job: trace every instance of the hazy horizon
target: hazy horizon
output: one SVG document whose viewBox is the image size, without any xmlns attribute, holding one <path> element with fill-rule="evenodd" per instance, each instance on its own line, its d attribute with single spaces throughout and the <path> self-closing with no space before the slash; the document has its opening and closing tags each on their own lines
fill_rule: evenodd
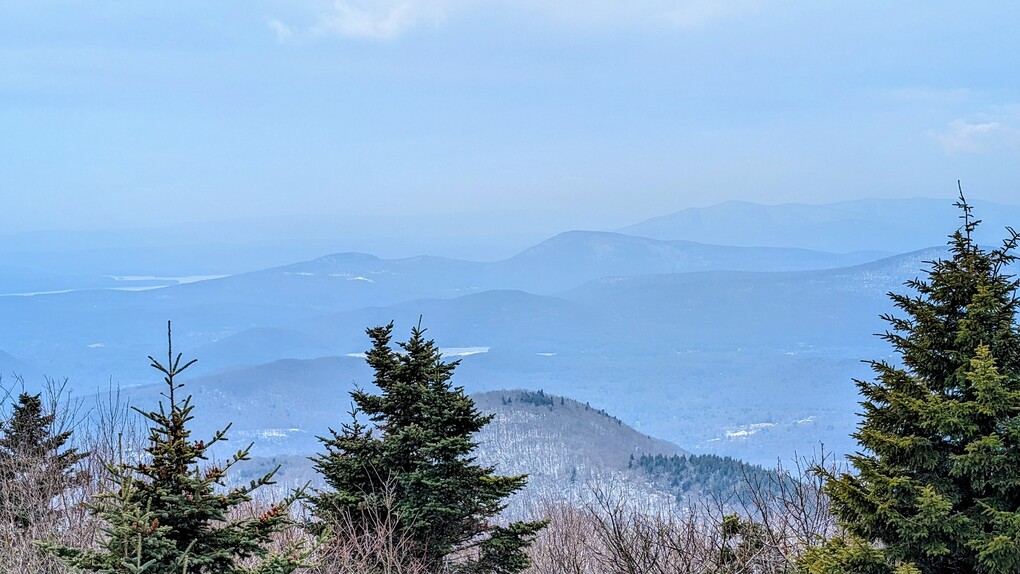
<svg viewBox="0 0 1020 574">
<path fill-rule="evenodd" d="M 1020 34 L 1008 23 L 1020 21 L 1020 7 L 995 3 L 908 2 L 885 5 L 827 5 L 749 0 L 722 5 L 704 0 L 566 3 L 423 0 L 260 0 L 252 3 L 88 4 L 12 1 L 0 6 L 0 162 L 0 234 L 56 229 L 145 229 L 194 221 L 332 217 L 354 231 L 395 222 L 414 234 L 433 226 L 485 233 L 517 231 L 532 237 L 567 229 L 611 229 L 670 212 L 728 201 L 823 203 L 869 197 L 954 197 L 957 178 L 973 199 L 1009 202 L 1020 187 L 1020 76 Z"/>
<path fill-rule="evenodd" d="M 200 273 L 234 273 L 315 258 L 333 253 L 358 252 L 389 259 L 430 256 L 476 261 L 498 261 L 512 256 L 565 232 L 584 231 L 635 234 L 629 229 L 660 218 L 698 212 L 707 214 L 734 205 L 761 206 L 767 208 L 804 207 L 808 208 L 863 204 L 872 200 L 887 206 L 889 200 L 863 198 L 836 202 L 807 202 L 765 203 L 729 200 L 706 206 L 653 215 L 639 220 L 625 220 L 619 217 L 607 225 L 586 225 L 584 217 L 573 218 L 581 224 L 563 227 L 564 221 L 554 217 L 529 216 L 512 221 L 477 218 L 464 222 L 458 214 L 442 214 L 430 219 L 396 214 L 379 214 L 371 218 L 334 217 L 320 214 L 305 216 L 270 216 L 183 222 L 146 227 L 139 226 L 108 229 L 46 229 L 0 234 L 0 253 L 12 254 L 108 251 L 107 260 L 116 255 L 111 249 L 128 248 L 141 252 L 148 248 L 166 253 L 182 247 L 179 259 L 184 260 L 201 247 L 252 252 L 261 248 L 266 250 L 265 257 L 250 257 L 246 263 L 230 260 L 230 255 L 221 256 L 222 263 L 234 263 L 218 270 L 207 262 L 200 265 Z M 979 218 L 991 218 L 992 223 L 980 229 L 982 238 L 997 241 L 1006 221 L 999 221 L 1009 210 L 991 210 L 987 208 L 1020 206 L 1017 202 L 990 202 L 983 199 L 967 197 Z M 924 197 L 898 199 L 892 201 L 917 201 L 939 210 L 946 235 L 952 230 L 955 196 L 942 198 Z M 911 245 L 896 244 L 862 247 L 858 249 L 834 249 L 823 246 L 803 246 L 820 251 L 847 252 L 854 250 L 896 252 L 940 245 L 944 235 L 939 235 L 926 244 L 923 239 Z M 753 241 L 728 241 L 710 238 L 687 237 L 687 241 L 724 245 L 766 246 Z M 170 274 L 191 272 L 176 261 Z M 774 246 L 798 246 L 787 243 Z"/>
</svg>

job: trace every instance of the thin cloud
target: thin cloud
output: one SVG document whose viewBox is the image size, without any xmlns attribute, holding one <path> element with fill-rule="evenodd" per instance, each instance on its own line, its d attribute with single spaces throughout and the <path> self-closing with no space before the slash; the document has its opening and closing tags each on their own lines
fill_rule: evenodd
<svg viewBox="0 0 1020 574">
<path fill-rule="evenodd" d="M 517 4 L 540 16 L 571 24 L 600 27 L 613 26 L 631 26 L 662 27 L 684 29 L 700 27 L 719 20 L 756 10 L 761 2 L 754 0 L 742 0 L 727 2 L 707 0 L 634 0 L 630 2 L 614 0 L 562 0 L 555 2 L 544 0 L 517 0 Z"/>
<path fill-rule="evenodd" d="M 423 25 L 440 25 L 451 17 L 471 11 L 482 12 L 491 8 L 516 10 L 528 16 L 573 26 L 592 27 L 612 27 L 627 26 L 664 27 L 682 29 L 700 27 L 715 21 L 757 9 L 763 0 L 736 0 L 724 3 L 710 0 L 633 0 L 629 2 L 616 0 L 479 0 L 335 0 L 321 13 L 311 32 L 312 36 L 338 35 L 343 37 L 382 40 L 392 39 Z"/>
<path fill-rule="evenodd" d="M 992 151 L 1020 146 L 1020 117 L 1015 106 L 1000 107 L 1002 114 L 999 118 L 985 114 L 973 119 L 961 118 L 953 119 L 942 131 L 930 131 L 926 134 L 933 139 L 950 155 L 984 153 Z"/>
<path fill-rule="evenodd" d="M 323 13 L 313 31 L 315 35 L 336 34 L 346 37 L 384 40 L 393 38 L 415 28 L 425 22 L 438 22 L 443 20 L 450 8 L 451 3 L 442 1 L 408 0 L 397 1 L 379 0 L 335 0 L 330 9 Z"/>
<path fill-rule="evenodd" d="M 273 32 L 278 42 L 283 43 L 288 41 L 295 35 L 292 29 L 281 21 L 275 19 L 271 19 L 266 23 Z"/>
</svg>

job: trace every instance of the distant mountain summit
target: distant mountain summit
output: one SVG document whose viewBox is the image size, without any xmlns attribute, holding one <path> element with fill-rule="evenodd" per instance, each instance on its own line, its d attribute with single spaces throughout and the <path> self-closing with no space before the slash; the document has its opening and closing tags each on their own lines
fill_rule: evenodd
<svg viewBox="0 0 1020 574">
<path fill-rule="evenodd" d="M 666 241 L 609 232 L 571 231 L 556 235 L 508 259 L 494 262 L 475 262 L 428 256 L 388 259 L 360 253 L 338 253 L 288 265 L 172 287 L 149 293 L 147 297 L 166 303 L 221 305 L 224 301 L 249 304 L 263 309 L 281 304 L 281 293 L 290 304 L 324 310 L 347 310 L 425 298 L 448 298 L 490 290 L 520 290 L 541 294 L 555 293 L 603 277 L 714 270 L 787 271 L 842 267 L 874 260 L 883 255 L 870 252 L 839 254 L 793 248 L 732 247 L 693 241 Z"/>
<path fill-rule="evenodd" d="M 644 457 L 690 457 L 690 453 L 675 444 L 643 434 L 607 412 L 569 398 L 538 391 L 515 389 L 471 394 L 479 411 L 494 417 L 474 438 L 478 446 L 474 453 L 482 464 L 495 466 L 499 475 L 529 474 L 527 486 L 511 498 L 507 516 L 522 517 L 539 515 L 543 503 L 568 501 L 575 503 L 591 500 L 595 492 L 625 494 L 632 503 L 654 506 L 676 501 L 679 490 L 657 479 L 636 463 Z M 321 477 L 313 472 L 310 460 L 301 456 L 321 451 L 322 446 L 316 438 L 347 421 L 350 385 L 343 382 L 311 388 L 316 399 L 298 413 L 285 404 L 293 402 L 293 392 L 281 384 L 303 369 L 318 376 L 344 371 L 351 366 L 333 359 L 270 364 L 260 368 L 265 378 L 252 380 L 253 370 L 193 382 L 197 406 L 215 398 L 232 406 L 241 405 L 230 437 L 256 442 L 256 464 L 234 478 L 242 484 L 281 463 L 283 467 L 277 478 L 285 485 L 300 485 L 310 481 L 316 486 L 322 486 Z M 156 399 L 156 386 L 143 391 L 146 406 Z M 731 490 L 738 486 L 737 472 L 723 487 Z M 198 418 L 195 426 L 205 433 L 214 430 Z M 738 461 L 725 461 L 732 470 L 740 467 Z M 705 481 L 691 472 L 687 481 Z M 705 483 L 688 491 L 704 490 Z"/>
<path fill-rule="evenodd" d="M 763 271 L 792 271 L 844 267 L 878 259 L 882 254 L 867 252 L 838 254 L 795 248 L 735 247 L 688 240 L 661 240 L 612 232 L 568 231 L 557 235 L 530 248 L 507 260 L 494 264 L 502 270 L 505 277 L 529 277 L 529 283 L 519 286 L 524 289 L 542 291 L 567 289 L 601 277 L 722 270 Z"/>
<path fill-rule="evenodd" d="M 634 508 L 657 511 L 675 504 L 688 505 L 703 500 L 724 500 L 745 490 L 745 476 L 766 478 L 768 471 L 759 466 L 731 458 L 712 455 L 694 455 L 674 443 L 644 434 L 607 412 L 576 400 L 538 390 L 513 389 L 473 393 L 471 397 L 479 411 L 494 417 L 474 438 L 478 446 L 473 453 L 483 465 L 493 465 L 501 475 L 528 474 L 527 486 L 510 498 L 504 518 L 524 518 L 544 515 L 544 504 L 566 502 L 573 504 L 591 503 L 599 496 L 616 497 L 618 502 Z M 301 485 L 311 481 L 314 486 L 321 486 L 321 477 L 313 472 L 309 459 L 290 455 L 258 457 L 255 466 L 237 478 L 242 483 L 282 463 L 280 479 L 286 484 Z"/>
<path fill-rule="evenodd" d="M 869 251 L 902 252 L 945 244 L 947 224 L 960 216 L 953 196 L 942 199 L 868 199 L 815 205 L 794 203 L 775 205 L 730 201 L 705 208 L 693 208 L 654 218 L 620 229 L 621 233 L 663 240 L 689 240 L 722 245 L 784 247 L 792 247 L 837 252 Z M 975 216 L 984 221 L 980 229 L 979 242 L 998 244 L 1006 225 L 1016 226 L 1020 220 L 1020 206 L 1000 204 L 977 200 L 973 202 Z"/>
</svg>

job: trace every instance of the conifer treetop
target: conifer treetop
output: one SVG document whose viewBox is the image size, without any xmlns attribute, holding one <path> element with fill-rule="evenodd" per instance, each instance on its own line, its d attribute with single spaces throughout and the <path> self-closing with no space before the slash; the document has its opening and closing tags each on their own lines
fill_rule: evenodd
<svg viewBox="0 0 1020 574">
<path fill-rule="evenodd" d="M 913 294 L 888 294 L 900 313 L 883 315 L 891 327 L 883 336 L 899 357 L 897 364 L 886 360 L 870 361 L 876 378 L 855 381 L 862 396 L 862 419 L 854 435 L 862 449 L 848 459 L 857 472 L 828 477 L 827 494 L 848 535 L 810 553 L 803 565 L 808 572 L 836 572 L 1003 573 L 1020 571 L 1020 440 L 1020 330 L 1016 321 L 1020 283 L 1007 271 L 1016 258 L 1018 235 L 1011 227 L 1001 247 L 986 251 L 973 240 L 973 233 L 979 224 L 961 191 L 957 204 L 963 223 L 950 237 L 950 258 L 927 262 L 925 277 L 906 282 Z"/>
<path fill-rule="evenodd" d="M 303 493 L 299 492 L 270 506 L 260 516 L 236 518 L 230 514 L 232 510 L 251 502 L 254 490 L 271 484 L 275 470 L 243 486 L 228 486 L 227 475 L 235 464 L 248 460 L 251 445 L 238 451 L 223 463 L 209 462 L 209 448 L 225 439 L 228 426 L 206 441 L 192 439 L 188 424 L 193 418 L 191 396 L 180 399 L 179 392 L 184 385 L 175 379 L 196 360 L 182 362 L 182 354 L 173 355 L 171 325 L 167 322 L 168 350 L 166 365 L 149 356 L 152 367 L 162 374 L 167 388 L 157 410 L 145 411 L 134 407 L 149 423 L 148 440 L 142 458 L 107 464 L 109 489 L 95 503 L 95 510 L 105 525 L 106 540 L 100 550 L 53 547 L 46 547 L 71 567 L 90 572 L 166 574 L 289 574 L 301 565 L 300 549 L 292 546 L 282 554 L 269 554 L 268 547 L 272 534 L 291 525 L 289 507 Z M 252 559 L 259 563 L 254 568 L 243 565 Z"/>
<path fill-rule="evenodd" d="M 426 338 L 420 324 L 412 329 L 410 338 L 393 348 L 392 324 L 366 329 L 372 345 L 365 358 L 375 373 L 374 382 L 378 395 L 361 388 L 351 393 L 355 406 L 350 421 L 322 441 L 326 452 L 312 459 L 330 489 L 319 492 L 310 502 L 320 524 L 353 524 L 356 531 L 371 529 L 370 518 L 392 511 L 397 515 L 399 535 L 409 543 L 408 558 L 425 565 L 429 572 L 514 573 L 525 569 L 529 563 L 524 552 L 544 522 L 517 522 L 501 527 L 493 522 L 505 506 L 505 498 L 524 487 L 527 476 L 499 476 L 493 467 L 480 465 L 472 455 L 477 445 L 472 437 L 493 417 L 480 413 L 462 386 L 453 386 L 452 375 L 460 361 L 445 362 L 436 343 Z M 363 414 L 372 424 L 364 425 L 357 419 Z"/>
</svg>

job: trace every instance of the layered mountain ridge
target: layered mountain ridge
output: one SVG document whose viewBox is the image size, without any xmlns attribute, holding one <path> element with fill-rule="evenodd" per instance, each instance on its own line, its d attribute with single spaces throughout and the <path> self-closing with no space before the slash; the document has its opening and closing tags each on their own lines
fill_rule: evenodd
<svg viewBox="0 0 1020 574">
<path fill-rule="evenodd" d="M 219 382 L 245 392 L 197 398 L 233 421 L 240 412 L 263 428 L 291 428 L 286 412 L 300 412 L 313 402 L 328 403 L 315 389 L 331 381 L 368 383 L 360 357 L 367 345 L 364 328 L 395 321 L 398 338 L 420 320 L 451 358 L 462 359 L 457 381 L 473 393 L 518 387 L 580 398 L 647 433 L 681 444 L 691 452 L 733 455 L 766 464 L 823 440 L 835 452 L 849 452 L 858 396 L 850 379 L 870 376 L 862 360 L 882 358 L 890 352 L 875 334 L 886 330 L 879 315 L 893 310 L 885 293 L 904 290 L 903 283 L 921 275 L 927 261 L 947 255 L 941 246 L 884 257 L 885 249 L 862 251 L 870 237 L 839 253 L 784 247 L 741 247 L 604 232 L 573 231 L 559 234 L 499 262 L 476 262 L 426 256 L 390 260 L 359 253 L 338 253 L 291 264 L 204 280 L 188 277 L 154 279 L 125 272 L 112 280 L 148 290 L 87 289 L 48 295 L 0 296 L 0 311 L 8 328 L 0 332 L 0 368 L 27 374 L 26 385 L 39 384 L 43 375 L 68 379 L 76 392 L 87 393 L 112 384 L 131 387 L 156 381 L 144 357 L 165 347 L 167 319 L 173 320 L 175 347 L 200 361 L 188 371 L 199 395 Z M 698 213 L 707 237 L 733 239 L 736 228 L 761 245 L 777 238 L 816 234 L 823 244 L 827 222 L 839 229 L 872 203 L 859 202 L 849 206 L 736 206 L 761 221 L 742 229 L 739 217 L 724 225 L 729 204 Z M 899 211 L 912 209 L 912 201 L 892 201 L 875 208 L 875 221 L 895 228 Z M 240 396 L 269 397 L 281 386 L 289 390 L 276 407 L 250 411 Z M 316 445 L 312 436 L 305 441 L 283 441 L 295 454 Z M 937 222 L 944 237 L 958 221 L 950 214 Z M 1011 206 L 997 206 L 994 218 L 1012 217 Z M 280 436 L 252 436 L 269 444 Z M 916 230 L 926 218 L 900 228 Z"/>
</svg>

